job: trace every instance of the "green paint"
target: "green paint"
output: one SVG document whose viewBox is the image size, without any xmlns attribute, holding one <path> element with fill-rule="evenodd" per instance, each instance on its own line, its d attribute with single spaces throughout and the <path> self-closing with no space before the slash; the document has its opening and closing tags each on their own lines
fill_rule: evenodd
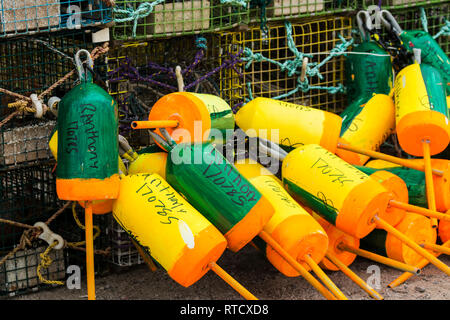
<svg viewBox="0 0 450 320">
<path fill-rule="evenodd" d="M 319 215 L 326 220 L 336 226 L 336 221 L 338 213 L 337 209 L 322 201 L 322 199 L 311 194 L 307 191 L 285 178 L 283 178 L 283 183 L 285 187 L 288 192 L 297 196 L 303 203 L 303 204 L 312 209 Z"/>
<path fill-rule="evenodd" d="M 407 51 L 412 52 L 414 48 L 421 49 L 421 59 L 422 63 L 428 64 L 436 68 L 441 75 L 444 81 L 444 86 L 446 89 L 446 94 L 450 96 L 450 59 L 445 53 L 433 37 L 427 32 L 419 30 L 415 30 L 411 31 L 404 31 L 400 34 L 400 38 L 404 47 Z"/>
<path fill-rule="evenodd" d="M 387 232 L 383 230 L 379 229 L 374 229 L 370 234 L 360 240 L 360 248 L 364 250 L 372 252 L 383 256 L 388 257 L 386 250 L 386 244 Z"/>
<path fill-rule="evenodd" d="M 414 205 L 428 208 L 426 193 L 426 187 L 425 176 L 424 172 L 404 167 L 394 167 L 378 169 L 371 168 L 360 166 L 354 166 L 359 170 L 369 175 L 381 170 L 390 172 L 396 175 L 402 179 L 406 184 L 408 191 L 409 203 Z"/>
<path fill-rule="evenodd" d="M 253 185 L 237 171 L 234 165 L 227 161 L 217 149 L 211 143 L 200 143 L 190 144 L 184 143 L 176 146 L 170 151 L 166 167 L 166 179 L 174 189 L 183 194 L 190 203 L 215 226 L 223 233 L 227 232 L 236 224 L 244 218 L 260 199 L 261 195 Z"/>
<path fill-rule="evenodd" d="M 421 73 L 424 81 L 428 96 L 431 110 L 439 112 L 444 115 L 448 118 L 448 111 L 443 79 L 440 72 L 434 67 L 430 65 L 422 63 L 420 66 Z"/>
<path fill-rule="evenodd" d="M 92 179 L 104 179 L 118 173 L 118 126 L 117 103 L 101 88 L 95 84 L 88 82 L 83 82 L 68 92 L 59 103 L 57 126 L 58 134 L 58 164 L 56 173 L 58 178 L 65 179 Z"/>
<path fill-rule="evenodd" d="M 373 41 L 368 42 L 364 42 L 352 50 L 352 52 L 359 53 L 370 53 L 384 56 L 378 56 L 363 54 L 349 54 L 346 59 L 344 72 L 345 80 L 345 85 L 347 89 L 347 99 L 350 105 L 339 115 L 344 119 L 341 130 L 341 137 L 349 127 L 354 119 L 362 110 L 361 105 L 365 104 L 372 98 L 373 94 L 389 94 L 392 87 L 393 76 L 392 71 L 392 65 L 390 57 L 386 51 Z"/>
<path fill-rule="evenodd" d="M 146 147 L 141 149 L 142 150 L 137 151 L 137 155 L 138 154 L 155 153 L 165 152 L 159 146 L 155 144 L 153 144 L 151 145 Z"/>
</svg>

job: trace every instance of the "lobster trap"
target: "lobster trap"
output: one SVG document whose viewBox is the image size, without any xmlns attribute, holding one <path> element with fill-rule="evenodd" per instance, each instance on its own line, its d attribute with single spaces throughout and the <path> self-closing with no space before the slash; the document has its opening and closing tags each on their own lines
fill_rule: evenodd
<svg viewBox="0 0 450 320">
<path fill-rule="evenodd" d="M 267 58 L 251 62 L 243 61 L 236 66 L 236 68 L 223 70 L 220 75 L 220 88 L 221 96 L 234 108 L 238 107 L 252 98 L 260 97 L 275 98 L 282 96 L 282 100 L 334 112 L 344 110 L 345 96 L 341 93 L 331 94 L 324 90 L 311 89 L 305 92 L 298 90 L 298 75 L 289 75 L 288 70 L 281 70 L 279 65 L 296 58 L 293 52 L 289 47 L 288 37 L 285 24 L 269 26 L 267 38 L 258 26 L 242 32 L 223 32 L 220 37 L 221 56 L 226 58 L 230 53 L 239 56 L 242 60 L 244 49 L 249 48 L 256 59 L 259 54 Z M 312 55 L 312 61 L 319 63 L 324 60 L 340 40 L 339 35 L 347 39 L 351 38 L 352 20 L 346 17 L 330 17 L 304 23 L 293 23 L 291 38 L 299 52 Z M 326 87 L 338 86 L 344 80 L 344 56 L 338 56 L 325 63 L 321 69 L 322 79 L 315 77 L 309 78 L 309 85 L 317 87 L 321 86 Z M 278 65 L 266 60 L 275 61 Z"/>
<path fill-rule="evenodd" d="M 140 0 L 118 0 L 114 9 L 114 17 L 115 25 L 113 29 L 113 39 L 120 40 L 143 39 L 147 38 L 189 35 L 227 29 L 238 25 L 242 22 L 248 19 L 248 10 L 238 5 L 231 5 L 223 3 L 219 0 L 188 0 L 172 1 L 156 0 L 151 2 Z"/>
<path fill-rule="evenodd" d="M 338 14 L 341 13 L 354 11 L 357 7 L 357 0 L 343 0 L 339 1 L 331 0 L 271 0 L 268 5 L 264 4 L 264 1 L 256 1 L 253 7 L 257 6 L 260 8 L 252 8 L 250 11 L 250 20 L 253 22 L 259 19 L 262 21 L 266 20 L 269 21 L 273 21 L 289 19 L 295 19 L 314 16 Z"/>
<path fill-rule="evenodd" d="M 427 0 L 423 1 L 419 0 L 420 1 L 414 0 L 362 0 L 362 7 L 365 9 L 376 6 L 381 6 L 382 9 L 394 10 L 395 9 L 408 9 L 412 7 L 415 7 L 429 5 L 433 5 L 436 7 L 444 3 L 449 2 L 445 0 Z"/>
<path fill-rule="evenodd" d="M 184 84 L 184 90 L 190 92 L 207 93 L 219 95 L 219 68 L 228 66 L 220 66 L 218 60 L 218 50 L 217 41 L 213 41 L 213 35 L 209 35 L 205 38 L 197 38 L 193 36 L 188 36 L 181 38 L 172 38 L 162 41 L 155 40 L 150 42 L 133 42 L 120 44 L 109 51 L 107 60 L 108 76 L 107 84 L 109 94 L 117 101 L 119 110 L 119 132 L 125 137 L 136 150 L 143 146 L 148 146 L 152 141 L 145 130 L 132 130 L 130 126 L 132 121 L 139 120 L 146 120 L 151 108 L 156 101 L 168 93 L 179 91 L 175 71 L 176 67 L 180 66 Z"/>
<path fill-rule="evenodd" d="M 31 225 L 38 221 L 45 221 L 52 215 L 59 205 L 56 193 L 55 178 L 53 174 L 54 162 L 43 162 L 34 165 L 20 166 L 10 169 L 0 171 L 0 218 Z M 31 247 L 19 251 L 5 261 L 0 267 L 0 295 L 12 295 L 38 289 L 43 286 L 38 280 L 36 269 L 40 261 L 39 255 L 49 246 L 44 242 L 38 239 Z M 24 229 L 18 226 L 0 222 L 0 257 L 2 258 L 20 243 Z M 49 255 L 54 261 L 51 268 L 43 270 L 42 274 L 48 279 L 54 280 L 65 278 L 64 257 L 61 250 L 53 250 Z"/>
<path fill-rule="evenodd" d="M 110 1 L 106 0 L 36 0 L 32 1 L 26 0 L 1 0 L 0 33 L 0 37 L 4 37 L 16 35 L 27 35 L 42 32 L 54 31 L 64 29 L 79 29 L 83 27 L 99 25 L 105 24 L 111 21 L 112 17 Z"/>
<path fill-rule="evenodd" d="M 110 262 L 114 265 L 121 267 L 129 267 L 142 264 L 144 261 L 138 251 L 136 247 L 133 243 L 127 232 L 111 217 L 109 217 L 109 238 L 111 250 L 110 258 Z"/>
<path fill-rule="evenodd" d="M 0 43 L 0 88 L 25 97 L 29 97 L 33 94 L 40 95 L 48 91 L 42 99 L 45 104 L 51 96 L 63 97 L 65 93 L 69 91 L 77 79 L 76 72 L 53 90 L 48 90 L 51 86 L 75 68 L 72 58 L 77 51 L 82 48 L 93 49 L 90 33 L 78 31 L 70 31 L 16 39 L 8 39 Z M 48 138 L 55 124 L 55 117 L 51 112 L 47 112 L 42 119 L 37 119 L 32 112 L 23 112 L 0 127 L 0 166 L 12 166 L 51 158 L 51 154 L 48 147 Z M 2 90 L 0 94 L 0 118 L 4 120 L 19 108 L 21 99 Z M 97 59 L 94 69 L 101 73 L 102 61 Z"/>
</svg>

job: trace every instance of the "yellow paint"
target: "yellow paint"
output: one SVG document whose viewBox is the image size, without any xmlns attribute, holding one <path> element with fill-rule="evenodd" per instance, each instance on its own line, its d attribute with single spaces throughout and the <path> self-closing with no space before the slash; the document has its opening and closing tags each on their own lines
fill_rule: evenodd
<svg viewBox="0 0 450 320">
<path fill-rule="evenodd" d="M 305 255 L 310 255 L 313 260 L 318 263 L 322 260 L 327 250 L 328 244 L 328 238 L 326 233 L 317 221 L 290 196 L 277 180 L 269 176 L 258 176 L 250 179 L 250 181 L 258 190 L 271 204 L 275 209 L 275 213 L 265 226 L 264 231 L 271 235 L 284 249 L 306 269 L 310 271 L 310 266 L 304 262 Z M 285 275 L 291 277 L 297 276 L 301 275 L 271 247 L 267 246 L 266 253 L 268 260 L 281 272 Z"/>
<path fill-rule="evenodd" d="M 342 124 L 342 119 L 337 115 L 324 111 L 304 106 L 267 98 L 257 98 L 245 104 L 237 113 L 235 117 L 237 125 L 251 137 L 257 136 L 285 146 L 295 148 L 307 144 L 319 144 L 331 152 L 335 152 Z"/>
<path fill-rule="evenodd" d="M 396 131 L 399 143 L 402 149 L 409 154 L 416 156 L 422 157 L 424 152 L 422 140 L 430 140 L 430 154 L 434 155 L 443 151 L 448 145 L 450 141 L 450 128 L 448 122 L 448 118 L 443 114 L 437 111 L 432 110 L 430 105 L 428 92 L 421 72 L 420 65 L 416 63 L 408 66 L 401 70 L 396 78 L 394 87 L 395 91 L 394 95 L 396 115 Z"/>
<path fill-rule="evenodd" d="M 165 179 L 165 172 L 167 157 L 167 152 L 157 152 L 155 153 L 147 153 L 139 154 L 136 160 L 130 163 L 128 170 L 129 174 L 146 173 L 157 173 Z"/>
<path fill-rule="evenodd" d="M 225 249 L 227 244 L 225 239 L 216 228 L 171 187 L 159 174 L 137 174 L 122 177 L 120 184 L 120 194 L 113 206 L 113 216 L 119 223 L 143 249 L 146 253 L 151 255 L 168 273 L 172 278 L 180 284 L 187 287 L 194 283 L 204 275 L 209 269 L 209 263 L 217 261 Z"/>
<path fill-rule="evenodd" d="M 395 109 L 393 100 L 388 95 L 380 94 L 376 94 L 365 104 L 361 112 L 353 119 L 352 123 L 344 133 L 341 138 L 351 145 L 371 150 L 378 151 L 380 146 L 393 132 L 395 128 Z M 342 149 L 338 149 L 336 154 L 351 164 L 362 165 L 368 161 L 369 157 L 361 154 L 354 154 L 356 157 L 356 161 L 352 158 L 346 158 Z"/>
<path fill-rule="evenodd" d="M 247 179 L 249 179 L 260 176 L 267 176 L 271 177 L 277 181 L 282 186 L 282 182 L 274 175 L 270 171 L 260 164 L 252 159 L 247 158 L 245 159 L 239 160 L 234 163 L 235 166 L 242 175 Z"/>
</svg>

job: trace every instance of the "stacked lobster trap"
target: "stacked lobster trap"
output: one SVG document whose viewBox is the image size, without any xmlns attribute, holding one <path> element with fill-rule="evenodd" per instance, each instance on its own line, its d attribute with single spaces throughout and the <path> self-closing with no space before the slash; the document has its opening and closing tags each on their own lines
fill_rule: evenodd
<svg viewBox="0 0 450 320">
<path fill-rule="evenodd" d="M 49 140 L 54 132 L 57 113 L 47 107 L 50 98 L 63 96 L 77 80 L 73 56 L 80 49 L 92 50 L 96 46 L 92 41 L 92 35 L 97 29 L 86 28 L 111 22 L 111 8 L 103 1 L 37 1 L 5 0 L 1 2 L 0 45 L 0 191 L 0 220 L 0 296 L 10 296 L 52 287 L 66 278 L 67 267 L 73 264 L 83 267 L 83 253 L 68 246 L 62 250 L 50 249 L 46 242 L 38 238 L 33 229 L 35 223 L 40 222 L 46 223 L 52 232 L 62 235 L 67 244 L 76 244 L 83 231 L 76 226 L 69 209 L 58 210 L 65 204 L 57 198 L 55 183 L 55 160 L 49 147 Z M 100 58 L 95 67 L 97 74 L 105 73 Z M 39 109 L 33 102 L 38 101 Z M 106 220 L 98 223 L 106 225 Z"/>
</svg>

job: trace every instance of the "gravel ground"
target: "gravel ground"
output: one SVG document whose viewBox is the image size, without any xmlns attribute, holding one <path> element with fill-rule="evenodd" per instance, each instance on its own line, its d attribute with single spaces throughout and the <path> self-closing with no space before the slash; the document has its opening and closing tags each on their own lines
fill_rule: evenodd
<svg viewBox="0 0 450 320">
<path fill-rule="evenodd" d="M 96 277 L 96 295 L 98 300 L 156 300 L 160 299 L 169 300 L 179 299 L 184 300 L 242 300 L 242 297 L 233 290 L 213 272 L 208 273 L 196 283 L 188 288 L 184 288 L 172 280 L 161 268 L 152 273 L 144 264 L 123 272 L 117 272 L 101 277 Z M 251 292 L 260 299 L 279 300 L 319 300 L 324 299 L 304 278 L 287 278 L 280 273 L 251 246 L 247 246 L 238 253 L 226 251 L 217 263 Z M 389 283 L 403 273 L 401 271 L 377 264 L 380 268 L 380 287 L 377 291 L 387 300 L 450 300 L 450 283 L 447 276 L 433 265 L 429 265 L 423 269 L 421 275 L 410 278 L 405 284 L 393 289 L 386 287 Z M 72 290 L 62 287 L 16 297 L 9 299 L 20 300 L 86 300 L 86 286 L 83 281 L 81 290 Z M 348 298 L 352 300 L 360 300 L 371 299 L 367 294 L 342 273 L 326 271 L 329 276 Z M 375 263 L 360 257 L 349 267 L 365 281 L 372 275 L 366 269 Z M 440 260 L 450 266 L 450 256 L 440 256 Z"/>
</svg>

